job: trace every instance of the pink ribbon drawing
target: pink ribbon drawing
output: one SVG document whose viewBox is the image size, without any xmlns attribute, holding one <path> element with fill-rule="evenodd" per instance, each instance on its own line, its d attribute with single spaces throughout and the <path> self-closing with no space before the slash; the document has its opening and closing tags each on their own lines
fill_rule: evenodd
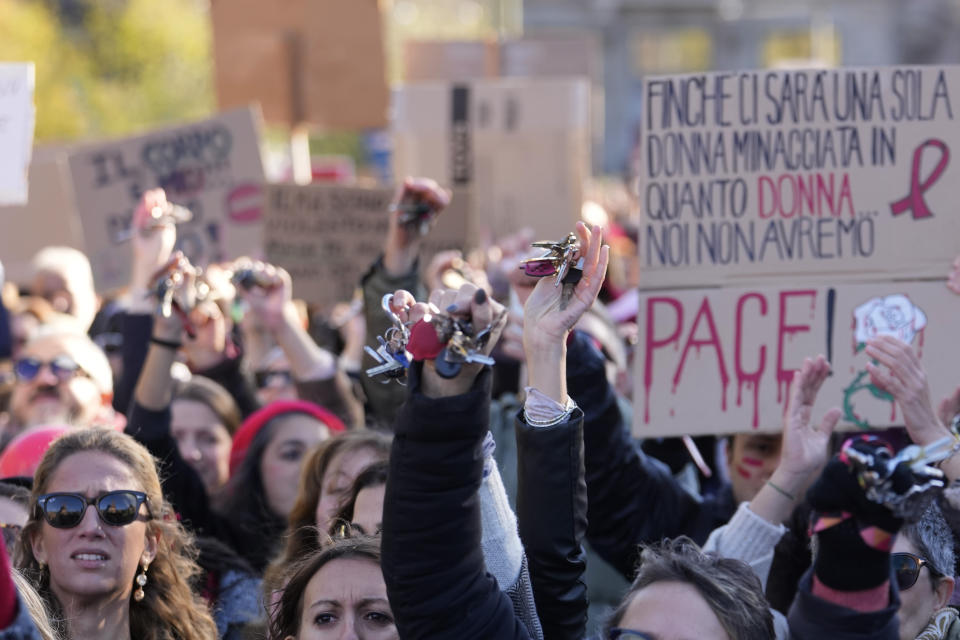
<svg viewBox="0 0 960 640">
<path fill-rule="evenodd" d="M 891 211 L 894 217 L 910 210 L 915 220 L 934 216 L 933 215 L 923 198 L 923 193 L 927 190 L 938 180 L 948 164 L 950 155 L 948 147 L 943 141 L 936 139 L 928 139 L 919 145 L 915 150 L 913 156 L 910 191 L 905 197 L 891 204 Z M 936 166 L 927 179 L 921 183 L 919 177 L 923 152 L 928 147 L 933 147 L 940 150 L 940 158 Z"/>
</svg>

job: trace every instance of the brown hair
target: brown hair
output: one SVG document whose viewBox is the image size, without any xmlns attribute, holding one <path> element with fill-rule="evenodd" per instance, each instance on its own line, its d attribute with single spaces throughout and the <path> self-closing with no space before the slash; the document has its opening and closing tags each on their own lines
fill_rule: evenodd
<svg viewBox="0 0 960 640">
<path fill-rule="evenodd" d="M 389 463 L 386 459 L 373 463 L 362 470 L 353 482 L 347 497 L 340 505 L 330 525 L 329 535 L 334 535 L 344 527 L 348 527 L 361 533 L 373 536 L 379 532 L 369 531 L 365 532 L 357 525 L 352 524 L 357 497 L 362 490 L 386 485 L 389 469 Z"/>
<path fill-rule="evenodd" d="M 281 640 L 289 636 L 297 637 L 303 607 L 304 594 L 309 581 L 323 566 L 332 561 L 340 559 L 361 559 L 368 560 L 380 567 L 381 561 L 380 538 L 373 536 L 357 536 L 353 537 L 334 539 L 289 567 L 283 576 L 285 584 L 279 598 L 270 611 L 270 623 L 268 640 Z M 272 589 L 266 588 L 266 597 L 269 602 L 272 593 Z M 319 532 L 313 529 L 313 538 L 318 539 Z"/>
<path fill-rule="evenodd" d="M 641 556 L 639 571 L 629 590 L 604 627 L 604 636 L 620 623 L 636 593 L 657 582 L 680 582 L 694 587 L 717 617 L 730 639 L 773 640 L 775 636 L 773 620 L 759 580 L 747 564 L 737 560 L 703 552 L 691 539 L 682 536 L 672 540 L 664 540 L 661 544 L 645 547 Z"/>
<path fill-rule="evenodd" d="M 324 441 L 316 448 L 303 466 L 296 502 L 289 515 L 284 550 L 267 569 L 264 576 L 264 583 L 277 589 L 281 586 L 285 567 L 319 548 L 316 517 L 317 506 L 323 491 L 323 478 L 333 460 L 339 455 L 371 450 L 386 459 L 389 455 L 391 436 L 375 431 L 362 430 L 344 433 Z"/>
<path fill-rule="evenodd" d="M 43 522 L 37 504 L 38 497 L 47 491 L 51 477 L 63 461 L 73 454 L 84 452 L 102 452 L 115 458 L 128 466 L 143 488 L 152 517 L 147 523 L 147 531 L 157 537 L 157 554 L 149 569 L 149 587 L 144 589 L 146 595 L 142 601 L 130 603 L 130 637 L 152 640 L 210 640 L 217 637 L 216 627 L 204 602 L 191 591 L 190 580 L 200 572 L 195 560 L 196 554 L 192 538 L 179 523 L 170 504 L 164 500 L 154 458 L 142 445 L 129 436 L 107 429 L 79 429 L 65 435 L 54 442 L 42 459 L 35 473 L 30 517 L 21 535 L 16 564 L 37 587 L 49 610 L 58 618 L 62 618 L 62 607 L 51 589 L 49 571 L 41 567 L 33 553 L 31 541 L 39 532 Z"/>
<path fill-rule="evenodd" d="M 200 403 L 208 407 L 232 436 L 239 427 L 242 421 L 242 415 L 232 395 L 221 385 L 208 378 L 194 375 L 188 381 L 176 381 L 174 389 L 174 401 L 181 400 L 188 400 Z"/>
</svg>

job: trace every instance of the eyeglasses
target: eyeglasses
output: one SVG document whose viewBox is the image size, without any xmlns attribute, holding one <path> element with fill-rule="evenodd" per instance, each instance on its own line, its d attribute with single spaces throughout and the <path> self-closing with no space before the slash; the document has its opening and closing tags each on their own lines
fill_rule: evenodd
<svg viewBox="0 0 960 640">
<path fill-rule="evenodd" d="M 79 365 L 71 358 L 65 355 L 61 355 L 48 362 L 45 362 L 35 358 L 27 357 L 17 360 L 14 366 L 14 371 L 18 379 L 23 382 L 29 382 L 34 380 L 44 366 L 49 366 L 52 374 L 61 382 L 68 380 L 78 373 L 80 369 Z"/>
<path fill-rule="evenodd" d="M 654 640 L 652 636 L 644 632 L 621 628 L 613 628 L 608 631 L 607 640 Z"/>
<path fill-rule="evenodd" d="M 931 573 L 936 577 L 940 577 L 941 575 L 930 562 L 918 556 L 908 553 L 894 553 L 890 555 L 893 567 L 896 581 L 900 590 L 905 590 L 911 588 L 917 581 L 922 567 L 927 566 Z"/>
<path fill-rule="evenodd" d="M 292 372 L 284 370 L 261 370 L 254 373 L 255 382 L 257 389 L 273 388 L 291 385 L 293 382 Z"/>
<path fill-rule="evenodd" d="M 111 526 L 124 526 L 133 522 L 138 518 L 140 506 L 146 503 L 148 513 L 152 517 L 146 494 L 142 492 L 129 490 L 118 490 L 109 492 L 93 498 L 73 493 L 53 493 L 41 495 L 38 499 L 37 506 L 46 522 L 56 528 L 66 529 L 75 527 L 80 524 L 84 517 L 88 506 L 94 506 L 102 522 Z"/>
</svg>

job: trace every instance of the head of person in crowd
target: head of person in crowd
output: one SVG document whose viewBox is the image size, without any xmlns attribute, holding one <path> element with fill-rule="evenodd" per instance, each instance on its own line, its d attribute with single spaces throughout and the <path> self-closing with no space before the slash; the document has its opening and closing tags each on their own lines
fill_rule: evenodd
<svg viewBox="0 0 960 640">
<path fill-rule="evenodd" d="M 6 481 L 0 481 L 0 533 L 8 553 L 12 558 L 14 551 L 15 543 L 28 520 L 29 512 L 30 491 L 22 485 Z"/>
<path fill-rule="evenodd" d="M 278 537 L 286 527 L 288 516 L 296 500 L 298 482 L 304 461 L 312 449 L 329 438 L 330 434 L 345 431 L 344 425 L 336 416 L 312 403 L 300 401 L 278 401 L 253 413 L 234 435 L 230 459 L 231 477 L 225 489 L 220 509 L 250 535 L 265 535 Z M 262 549 L 248 551 L 246 558 L 257 570 L 263 570 L 272 553 Z"/>
<path fill-rule="evenodd" d="M 64 423 L 79 426 L 91 426 L 109 411 L 113 385 L 111 369 L 104 353 L 84 334 L 52 328 L 40 332 L 25 345 L 14 365 L 16 381 L 11 397 L 10 410 L 17 429 L 43 424 Z"/>
<path fill-rule="evenodd" d="M 54 442 L 41 461 L 34 478 L 30 515 L 17 548 L 17 565 L 36 585 L 54 619 L 65 621 L 64 637 L 76 637 L 70 628 L 102 628 L 128 622 L 130 637 L 153 639 L 176 637 L 186 640 L 215 637 L 216 630 L 205 603 L 191 591 L 190 580 L 200 571 L 193 559 L 193 542 L 176 518 L 171 506 L 164 500 L 155 462 L 150 453 L 130 436 L 106 429 L 77 429 Z"/>
<path fill-rule="evenodd" d="M 98 300 L 95 292 L 92 271 L 89 261 L 85 254 L 78 250 L 66 247 L 46 247 L 37 253 L 32 260 L 32 272 L 31 293 L 48 301 L 55 311 L 68 314 L 76 318 L 85 333 L 90 327 L 98 310 Z"/>
<path fill-rule="evenodd" d="M 726 455 L 727 469 L 730 479 L 733 494 L 736 504 L 751 501 L 769 479 L 780 463 L 782 438 L 781 434 L 761 433 L 738 433 L 726 439 Z"/>
<path fill-rule="evenodd" d="M 271 612 L 270 640 L 321 640 L 347 638 L 361 638 L 365 640 L 398 640 L 399 636 L 393 619 L 380 566 L 381 557 L 378 537 L 359 536 L 354 538 L 337 539 L 304 558 L 290 569 L 279 599 Z"/>
<path fill-rule="evenodd" d="M 628 631 L 654 638 L 687 637 L 705 640 L 772 640 L 774 636 L 773 619 L 759 580 L 749 567 L 740 561 L 703 552 L 688 538 L 682 537 L 643 550 L 639 572 L 628 592 L 605 626 L 605 637 L 612 640 L 632 638 Z"/>
<path fill-rule="evenodd" d="M 283 553 L 272 564 L 265 577 L 266 582 L 275 585 L 282 585 L 282 575 L 292 563 L 318 549 L 321 541 L 331 529 L 339 507 L 349 496 L 354 482 L 363 470 L 373 464 L 388 459 L 391 443 L 391 436 L 375 431 L 364 430 L 340 434 L 320 444 L 305 462 L 301 475 L 295 504 L 289 515 Z"/>
<path fill-rule="evenodd" d="M 12 355 L 14 359 L 18 358 L 23 348 L 39 330 L 41 326 L 54 322 L 67 316 L 55 312 L 49 302 L 42 298 L 35 296 L 18 297 L 14 304 L 9 308 L 10 314 L 10 328 L 12 343 Z M 79 332 L 79 322 L 77 326 Z"/>
<path fill-rule="evenodd" d="M 171 433 L 177 443 L 180 454 L 200 475 L 208 495 L 216 495 L 228 481 L 230 473 L 230 457 L 233 435 L 241 424 L 241 413 L 230 393 L 220 385 L 202 376 L 192 376 L 188 381 L 176 381 L 171 409 Z"/>
<path fill-rule="evenodd" d="M 360 534 L 371 535 L 378 535 L 382 526 L 383 505 L 389 465 L 386 460 L 380 460 L 363 469 L 354 481 L 346 498 L 334 517 L 330 533 L 336 532 L 340 527 L 349 527 Z"/>
<path fill-rule="evenodd" d="M 931 621 L 935 613 L 948 606 L 954 590 L 955 545 L 952 531 L 937 503 L 932 503 L 917 521 L 903 525 L 894 543 L 891 556 L 900 594 L 901 604 L 898 614 L 900 622 L 900 640 L 914 640 Z"/>
<path fill-rule="evenodd" d="M 290 364 L 281 347 L 274 347 L 267 354 L 254 372 L 254 378 L 257 389 L 257 398 L 263 404 L 268 404 L 277 400 L 292 400 L 297 398 L 297 392 Z"/>
</svg>

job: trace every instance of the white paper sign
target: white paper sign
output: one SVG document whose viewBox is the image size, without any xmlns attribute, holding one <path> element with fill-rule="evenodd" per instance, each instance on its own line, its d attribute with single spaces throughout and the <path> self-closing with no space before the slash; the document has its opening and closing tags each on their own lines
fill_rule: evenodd
<svg viewBox="0 0 960 640">
<path fill-rule="evenodd" d="M 27 170 L 30 160 L 34 132 L 35 110 L 33 102 L 35 83 L 35 71 L 33 63 L 0 63 L 0 205 L 18 204 L 23 205 L 27 203 Z"/>
</svg>

